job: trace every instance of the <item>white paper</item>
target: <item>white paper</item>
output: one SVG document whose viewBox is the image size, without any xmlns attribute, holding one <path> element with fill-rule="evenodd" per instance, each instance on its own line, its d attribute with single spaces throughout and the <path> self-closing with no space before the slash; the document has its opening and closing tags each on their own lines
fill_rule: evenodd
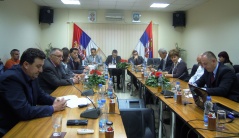
<svg viewBox="0 0 239 138">
<path fill-rule="evenodd" d="M 108 68 L 116 68 L 116 65 L 112 64 L 110 64 L 109 63 Z"/>
<path fill-rule="evenodd" d="M 67 96 L 63 96 L 59 98 L 65 98 L 63 99 L 68 100 L 67 103 L 67 107 L 71 108 L 75 108 L 78 107 L 79 104 L 90 104 L 91 103 L 89 99 L 85 98 L 79 98 L 75 95 L 65 95 Z"/>
</svg>

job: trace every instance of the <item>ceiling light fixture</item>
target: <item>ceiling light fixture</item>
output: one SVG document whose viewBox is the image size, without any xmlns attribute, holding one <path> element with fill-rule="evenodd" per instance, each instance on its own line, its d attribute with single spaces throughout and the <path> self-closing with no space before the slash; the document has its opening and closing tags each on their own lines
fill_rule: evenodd
<svg viewBox="0 0 239 138">
<path fill-rule="evenodd" d="M 71 4 L 80 5 L 80 1 L 78 0 L 60 0 L 65 4 Z"/>
<path fill-rule="evenodd" d="M 168 6 L 170 4 L 160 3 L 154 3 L 149 7 L 156 8 L 164 8 Z"/>
</svg>

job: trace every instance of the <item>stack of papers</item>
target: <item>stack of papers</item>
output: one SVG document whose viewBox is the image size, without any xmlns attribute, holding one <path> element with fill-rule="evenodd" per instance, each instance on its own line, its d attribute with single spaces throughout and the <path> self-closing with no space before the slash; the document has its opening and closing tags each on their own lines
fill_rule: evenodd
<svg viewBox="0 0 239 138">
<path fill-rule="evenodd" d="M 78 107 L 79 104 L 90 104 L 91 103 L 89 99 L 85 98 L 79 98 L 75 95 L 65 95 L 67 96 L 63 96 L 59 98 L 65 98 L 63 99 L 68 100 L 67 103 L 67 107 L 71 108 L 75 108 Z"/>
</svg>

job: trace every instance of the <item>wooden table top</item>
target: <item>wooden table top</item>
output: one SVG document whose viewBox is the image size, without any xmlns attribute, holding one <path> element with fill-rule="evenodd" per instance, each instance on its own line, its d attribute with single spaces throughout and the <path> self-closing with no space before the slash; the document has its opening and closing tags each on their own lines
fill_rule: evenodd
<svg viewBox="0 0 239 138">
<path fill-rule="evenodd" d="M 194 102 L 193 98 L 189 98 L 189 102 L 194 103 L 185 105 L 176 103 L 173 98 L 164 98 L 164 97 L 161 93 L 157 92 L 157 87 L 153 87 L 145 85 L 145 83 L 146 79 L 141 77 L 141 76 L 140 72 L 135 73 L 130 69 L 128 69 L 133 75 L 137 77 L 137 78 L 150 92 L 156 96 L 161 100 L 174 112 L 179 116 L 193 128 L 194 128 L 199 135 L 210 138 L 218 136 L 219 137 L 228 137 L 233 136 L 235 135 L 214 131 L 204 130 L 208 128 L 204 126 L 203 117 L 203 113 L 204 111 L 197 106 Z M 212 102 L 215 103 L 220 103 L 226 106 L 239 112 L 239 104 L 235 102 L 224 97 L 215 96 L 211 96 L 212 98 Z M 238 133 L 239 120 L 237 118 L 231 123 L 226 123 L 226 128 L 225 132 L 232 133 Z M 170 81 L 173 82 L 179 81 L 180 83 L 180 87 L 183 89 L 188 89 L 188 83 L 178 79 L 172 78 L 170 78 Z"/>
<path fill-rule="evenodd" d="M 45 118 L 32 119 L 34 120 L 20 122 L 9 131 L 4 137 L 12 137 L 17 138 L 15 137 L 24 138 L 28 138 L 32 137 L 37 138 L 50 137 L 53 132 L 51 117 L 43 117 Z M 58 112 L 53 113 L 56 114 L 61 114 L 63 115 L 62 124 L 62 132 L 67 132 L 65 136 L 65 138 L 72 138 L 79 137 L 79 134 L 77 134 L 77 129 L 83 128 L 86 129 L 91 129 L 95 130 L 94 134 L 90 134 L 80 135 L 80 137 L 89 138 L 104 138 L 104 132 L 103 134 L 99 132 L 99 120 L 97 119 L 88 119 L 88 125 L 84 126 L 66 126 L 66 123 L 68 119 L 86 119 L 80 117 L 81 112 L 85 111 L 87 107 L 85 108 L 66 108 L 65 110 Z M 114 137 L 117 138 L 127 138 L 126 134 L 120 114 L 118 107 L 118 106 L 117 102 L 115 106 L 115 110 L 117 114 L 108 114 L 108 120 L 112 121 L 113 122 L 114 132 Z M 74 87 L 70 86 L 61 86 L 52 93 L 51 95 L 57 97 L 68 95 L 76 95 L 81 98 L 80 94 Z M 75 86 L 81 89 L 83 87 L 79 84 Z M 96 93 L 94 97 L 95 99 L 96 102 Z M 106 102 L 107 106 L 109 101 Z"/>
</svg>

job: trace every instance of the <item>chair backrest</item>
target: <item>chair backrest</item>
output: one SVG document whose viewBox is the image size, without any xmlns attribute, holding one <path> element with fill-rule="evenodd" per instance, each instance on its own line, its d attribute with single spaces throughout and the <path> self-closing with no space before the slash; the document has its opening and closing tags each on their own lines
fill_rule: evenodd
<svg viewBox="0 0 239 138">
<path fill-rule="evenodd" d="M 235 73 L 239 73 L 239 65 L 234 65 L 233 67 L 235 71 Z"/>
<path fill-rule="evenodd" d="M 160 64 L 160 58 L 148 58 L 147 62 L 147 66 L 152 65 L 154 66 L 152 67 L 158 67 Z"/>
<path fill-rule="evenodd" d="M 130 138 L 155 138 L 155 123 L 154 113 L 153 109 L 147 108 L 133 108 L 129 109 L 121 109 L 120 112 L 122 119 L 126 132 L 127 137 Z"/>
<path fill-rule="evenodd" d="M 3 74 L 4 70 L 4 66 L 2 62 L 0 62 L 0 75 Z"/>
<path fill-rule="evenodd" d="M 194 64 L 191 71 L 190 76 L 191 77 L 195 74 L 199 65 L 198 64 Z"/>
<path fill-rule="evenodd" d="M 237 73 L 236 76 L 236 80 L 233 84 L 231 89 L 230 94 L 228 97 L 228 98 L 237 102 L 239 102 L 239 73 Z"/>
</svg>

